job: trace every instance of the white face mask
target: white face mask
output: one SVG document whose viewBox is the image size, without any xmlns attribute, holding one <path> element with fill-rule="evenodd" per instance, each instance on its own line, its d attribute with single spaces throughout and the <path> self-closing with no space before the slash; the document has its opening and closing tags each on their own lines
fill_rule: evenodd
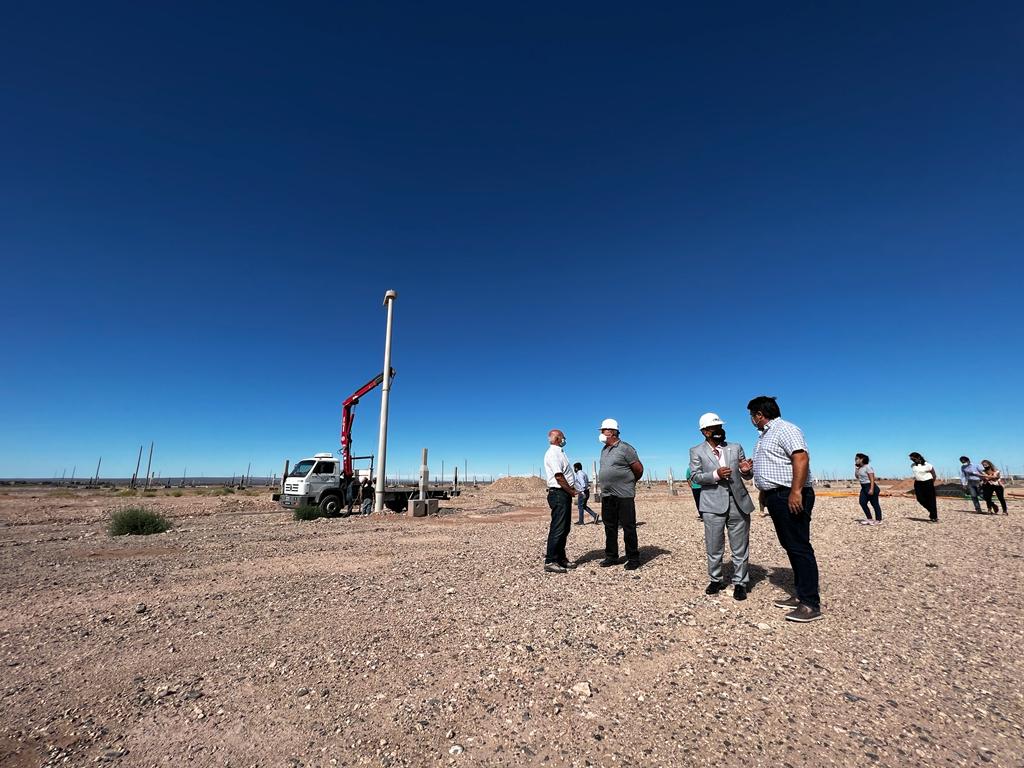
<svg viewBox="0 0 1024 768">
<path fill-rule="evenodd" d="M 599 433 L 599 437 L 598 438 L 599 442 L 603 444 L 607 442 L 608 437 L 602 432 L 603 433 Z"/>
</svg>

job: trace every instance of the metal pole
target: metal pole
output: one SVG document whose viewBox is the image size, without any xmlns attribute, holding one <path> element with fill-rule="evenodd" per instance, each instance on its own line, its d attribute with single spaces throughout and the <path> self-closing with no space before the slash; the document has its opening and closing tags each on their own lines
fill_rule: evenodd
<svg viewBox="0 0 1024 768">
<path fill-rule="evenodd" d="M 391 386 L 391 351 L 394 301 L 397 297 L 397 292 L 389 289 L 384 296 L 384 305 L 387 309 L 387 314 L 384 357 L 382 390 L 378 450 L 379 459 L 376 479 L 374 512 L 382 514 L 384 505 L 388 414 L 389 398 Z"/>
<path fill-rule="evenodd" d="M 592 471 L 591 480 L 592 490 L 591 494 L 595 501 L 599 501 L 598 482 L 597 461 L 592 461 Z"/>
<path fill-rule="evenodd" d="M 288 476 L 290 461 L 286 459 L 284 466 L 284 471 L 282 477 L 280 489 L 280 493 L 284 493 L 285 480 Z"/>
<path fill-rule="evenodd" d="M 147 475 L 145 487 L 147 489 L 149 488 L 151 471 L 151 464 L 154 446 L 154 442 L 151 441 L 151 447 L 149 453 L 147 464 Z"/>
<path fill-rule="evenodd" d="M 144 445 L 140 444 L 137 461 L 137 465 L 131 481 L 130 487 L 134 489 L 137 484 L 137 477 L 138 473 L 141 463 L 141 457 Z"/>
<path fill-rule="evenodd" d="M 424 500 L 428 497 L 426 495 L 428 480 L 428 473 L 429 473 L 427 461 L 428 457 L 428 448 L 422 448 L 422 459 L 420 471 L 419 492 L 419 496 L 420 500 Z"/>
<path fill-rule="evenodd" d="M 98 461 L 95 478 L 93 484 L 96 485 L 98 484 L 99 473 L 102 460 L 102 455 Z"/>
</svg>

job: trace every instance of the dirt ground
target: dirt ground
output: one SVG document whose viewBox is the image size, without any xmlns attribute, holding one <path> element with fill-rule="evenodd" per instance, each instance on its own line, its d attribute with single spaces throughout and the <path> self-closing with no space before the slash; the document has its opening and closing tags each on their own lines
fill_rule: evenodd
<svg viewBox="0 0 1024 768">
<path fill-rule="evenodd" d="M 884 525 L 863 527 L 855 498 L 820 496 L 814 512 L 814 540 L 821 565 L 825 620 L 809 625 L 788 624 L 770 602 L 791 584 L 792 575 L 768 518 L 754 517 L 751 550 L 753 589 L 744 603 L 727 593 L 706 597 L 702 529 L 685 486 L 676 498 L 663 487 L 642 491 L 638 500 L 643 566 L 634 573 L 597 567 L 603 548 L 602 526 L 573 527 L 568 550 L 582 565 L 564 576 L 541 572 L 547 517 L 543 492 L 473 492 L 445 505 L 442 516 L 417 520 L 402 514 L 296 523 L 263 493 L 126 498 L 107 492 L 0 488 L 0 765 L 11 766 L 113 764 L 123 766 L 524 766 L 912 766 L 1022 765 L 1024 715 L 1022 594 L 1024 503 L 1014 498 L 1008 516 L 975 515 L 964 501 L 940 499 L 940 524 L 932 526 L 911 498 L 883 497 Z M 111 509 L 135 501 L 167 513 L 175 525 L 166 535 L 110 538 L 104 530 Z"/>
</svg>

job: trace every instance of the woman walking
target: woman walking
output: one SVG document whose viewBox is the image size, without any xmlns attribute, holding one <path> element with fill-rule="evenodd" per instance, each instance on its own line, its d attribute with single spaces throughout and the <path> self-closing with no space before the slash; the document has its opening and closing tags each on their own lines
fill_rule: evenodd
<svg viewBox="0 0 1024 768">
<path fill-rule="evenodd" d="M 860 484 L 860 492 L 859 503 L 866 517 L 860 524 L 865 525 L 879 525 L 882 521 L 882 514 L 879 502 L 879 489 L 876 482 L 876 475 L 870 464 L 868 455 L 859 452 L 855 457 L 855 475 Z M 868 508 L 869 502 L 873 508 L 875 515 L 874 521 Z"/>
<path fill-rule="evenodd" d="M 1004 487 L 1000 472 L 988 459 L 981 461 L 983 483 L 982 487 L 983 495 L 989 514 L 998 514 L 998 509 L 992 499 L 994 493 L 997 496 L 1004 515 L 1008 515 L 1004 492 Z"/>
<path fill-rule="evenodd" d="M 912 463 L 912 470 L 914 478 L 914 491 L 917 502 L 929 512 L 929 520 L 934 523 L 938 523 L 937 504 L 935 487 L 936 473 L 933 466 L 925 460 L 919 452 L 913 452 L 908 455 Z"/>
</svg>

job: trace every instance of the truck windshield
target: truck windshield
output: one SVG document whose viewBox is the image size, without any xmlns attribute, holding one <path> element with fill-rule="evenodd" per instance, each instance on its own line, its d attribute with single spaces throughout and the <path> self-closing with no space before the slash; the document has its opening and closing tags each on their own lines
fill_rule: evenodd
<svg viewBox="0 0 1024 768">
<path fill-rule="evenodd" d="M 289 475 L 289 477 L 305 477 L 313 467 L 316 461 L 311 460 L 304 460 L 297 463 Z"/>
</svg>

